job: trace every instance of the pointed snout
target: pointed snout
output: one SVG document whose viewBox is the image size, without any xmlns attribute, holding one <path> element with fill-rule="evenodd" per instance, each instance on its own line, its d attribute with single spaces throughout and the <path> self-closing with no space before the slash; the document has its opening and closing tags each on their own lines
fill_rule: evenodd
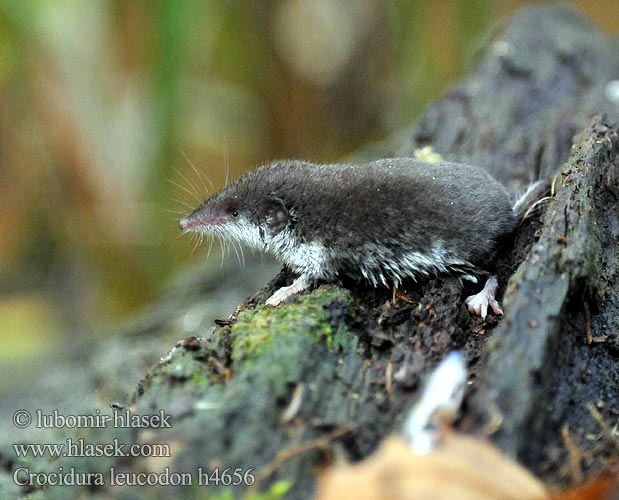
<svg viewBox="0 0 619 500">
<path fill-rule="evenodd" d="M 183 231 L 187 231 L 208 232 L 213 228 L 219 226 L 228 222 L 229 218 L 227 214 L 220 212 L 211 212 L 197 211 L 197 210 L 187 216 L 180 219 L 179 222 L 179 228 Z"/>
<path fill-rule="evenodd" d="M 188 218 L 181 218 L 179 222 L 179 228 L 184 231 L 188 230 L 190 227 L 190 223 Z"/>
</svg>

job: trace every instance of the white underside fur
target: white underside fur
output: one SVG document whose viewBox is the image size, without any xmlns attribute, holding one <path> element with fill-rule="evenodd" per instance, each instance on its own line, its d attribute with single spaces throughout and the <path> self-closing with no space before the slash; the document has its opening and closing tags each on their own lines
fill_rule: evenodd
<svg viewBox="0 0 619 500">
<path fill-rule="evenodd" d="M 307 289 L 318 279 L 333 279 L 337 274 L 337 270 L 329 266 L 329 251 L 319 243 L 300 243 L 286 230 L 272 236 L 262 237 L 259 227 L 243 219 L 228 224 L 213 228 L 213 233 L 225 239 L 230 239 L 243 242 L 254 248 L 271 252 L 300 274 L 298 278 L 289 286 L 280 288 L 267 301 L 267 305 L 277 305 L 291 296 Z M 381 245 L 370 243 L 359 251 L 358 273 L 374 286 L 398 286 L 406 279 L 428 278 L 433 275 L 457 272 L 465 279 L 477 282 L 477 278 L 468 271 L 469 266 L 467 262 L 455 259 L 438 242 L 432 249 L 431 254 L 412 251 L 404 253 L 396 260 L 391 256 L 385 256 Z M 486 318 L 488 306 L 497 314 L 502 314 L 502 309 L 494 297 L 497 286 L 496 276 L 491 276 L 487 281 L 482 291 L 475 295 L 468 297 L 465 301 L 471 312 Z"/>
</svg>

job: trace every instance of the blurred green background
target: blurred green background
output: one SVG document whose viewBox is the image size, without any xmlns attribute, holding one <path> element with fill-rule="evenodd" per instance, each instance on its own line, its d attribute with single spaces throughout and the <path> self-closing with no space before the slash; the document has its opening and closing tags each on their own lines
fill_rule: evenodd
<svg viewBox="0 0 619 500">
<path fill-rule="evenodd" d="M 227 170 L 231 178 L 260 163 L 283 157 L 299 157 L 320 162 L 332 161 L 408 125 L 473 63 L 492 35 L 525 1 L 439 0 L 236 0 L 5 0 L 0 5 L 0 362 L 45 356 L 51 348 L 77 332 L 96 334 L 105 326 L 126 318 L 164 289 L 175 274 L 193 262 L 220 264 L 213 255 L 207 263 L 204 246 L 192 253 L 192 239 L 178 237 L 177 214 L 196 204 L 191 185 L 204 195 L 202 184 L 191 163 L 217 188 L 222 187 Z M 608 33 L 619 33 L 617 0 L 571 1 Z"/>
</svg>

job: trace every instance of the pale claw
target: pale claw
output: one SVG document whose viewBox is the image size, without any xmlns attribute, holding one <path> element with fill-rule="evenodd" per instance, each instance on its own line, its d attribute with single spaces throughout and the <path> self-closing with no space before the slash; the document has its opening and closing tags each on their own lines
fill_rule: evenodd
<svg viewBox="0 0 619 500">
<path fill-rule="evenodd" d="M 277 306 L 289 297 L 307 289 L 310 285 L 309 280 L 303 276 L 299 276 L 290 286 L 283 287 L 278 290 L 269 297 L 266 301 L 266 305 Z"/>
<path fill-rule="evenodd" d="M 488 306 L 490 306 L 496 315 L 502 315 L 503 313 L 501 306 L 494 296 L 498 287 L 497 276 L 490 276 L 487 281 L 482 291 L 465 299 L 465 302 L 470 312 L 478 315 L 485 319 L 487 315 Z"/>
</svg>

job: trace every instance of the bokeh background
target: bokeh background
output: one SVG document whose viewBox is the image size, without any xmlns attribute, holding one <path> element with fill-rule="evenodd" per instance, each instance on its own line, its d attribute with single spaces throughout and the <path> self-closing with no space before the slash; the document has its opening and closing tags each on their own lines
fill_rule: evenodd
<svg viewBox="0 0 619 500">
<path fill-rule="evenodd" d="M 465 0 L 77 0 L 1 0 L 0 5 L 0 343 L 0 365 L 5 369 L 17 360 L 42 360 L 77 336 L 94 336 L 133 314 L 159 294 L 184 269 L 198 265 L 219 265 L 220 259 L 212 254 L 207 263 L 204 246 L 193 251 L 193 240 L 178 237 L 177 217 L 205 193 L 201 176 L 216 189 L 249 168 L 275 158 L 298 157 L 321 162 L 334 161 L 373 141 L 378 141 L 413 123 L 423 110 L 472 65 L 489 40 L 516 9 L 532 2 Z M 571 1 L 606 32 L 619 34 L 619 11 L 616 0 Z"/>
</svg>

